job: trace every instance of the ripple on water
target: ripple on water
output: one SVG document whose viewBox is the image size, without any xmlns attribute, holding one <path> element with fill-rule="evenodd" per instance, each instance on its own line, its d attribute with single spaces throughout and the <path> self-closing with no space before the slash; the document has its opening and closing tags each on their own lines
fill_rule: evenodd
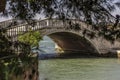
<svg viewBox="0 0 120 80">
<path fill-rule="evenodd" d="M 49 80 L 119 80 L 120 78 L 120 63 L 118 63 L 118 60 L 113 58 L 98 58 L 100 59 L 92 58 L 81 58 L 83 59 L 79 58 L 81 59 L 61 59 L 45 60 L 41 60 L 39 63 L 39 67 L 40 77 L 41 79 L 39 80 L 46 80 L 44 79 Z"/>
</svg>

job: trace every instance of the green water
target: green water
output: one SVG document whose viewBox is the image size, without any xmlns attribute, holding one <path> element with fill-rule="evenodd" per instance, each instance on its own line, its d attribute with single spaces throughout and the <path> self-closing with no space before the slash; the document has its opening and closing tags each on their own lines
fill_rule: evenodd
<svg viewBox="0 0 120 80">
<path fill-rule="evenodd" d="M 77 59 L 60 59 L 44 60 L 40 60 L 39 63 L 39 74 L 40 72 L 39 80 L 120 80 L 120 61 L 119 59 L 109 58 L 81 58 Z"/>
<path fill-rule="evenodd" d="M 75 59 L 56 59 L 40 60 L 39 63 L 39 80 L 120 80 L 120 59 L 114 58 L 79 58 Z M 45 52 L 47 53 L 39 53 L 42 54 L 51 53 L 55 53 L 55 47 L 54 49 L 55 45 L 54 42 L 47 37 L 45 37 L 44 36 L 43 41 L 40 42 L 40 49 L 41 49 Z"/>
</svg>

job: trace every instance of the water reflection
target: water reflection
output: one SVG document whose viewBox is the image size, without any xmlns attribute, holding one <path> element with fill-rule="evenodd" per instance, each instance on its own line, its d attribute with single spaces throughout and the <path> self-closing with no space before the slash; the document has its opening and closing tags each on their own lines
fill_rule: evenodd
<svg viewBox="0 0 120 80">
<path fill-rule="evenodd" d="M 72 58 L 64 59 L 66 58 L 58 59 L 51 59 L 43 60 L 39 60 L 39 71 L 40 75 L 39 76 L 39 80 L 119 80 L 120 78 L 119 73 L 120 75 L 120 59 L 112 58 L 85 58 L 81 57 L 83 58 Z M 41 57 L 43 54 L 43 56 L 50 55 L 48 56 L 57 55 L 52 53 L 56 52 L 54 51 L 54 42 L 50 43 L 50 39 L 47 40 L 47 36 L 46 38 L 46 42 L 43 41 L 44 44 L 40 43 L 43 51 L 45 51 L 45 53 L 40 53 Z M 49 46 L 49 49 L 46 47 Z M 52 54 L 49 54 L 50 53 Z"/>
<path fill-rule="evenodd" d="M 61 59 L 45 60 L 40 60 L 39 63 L 40 80 L 45 80 L 43 79 L 47 78 L 47 80 L 119 80 L 120 78 L 119 73 L 120 75 L 120 65 L 117 61 L 117 59 L 112 58 L 106 59 L 108 58 L 98 58 L 100 59 L 94 58 L 81 58 L 79 59 Z"/>
</svg>

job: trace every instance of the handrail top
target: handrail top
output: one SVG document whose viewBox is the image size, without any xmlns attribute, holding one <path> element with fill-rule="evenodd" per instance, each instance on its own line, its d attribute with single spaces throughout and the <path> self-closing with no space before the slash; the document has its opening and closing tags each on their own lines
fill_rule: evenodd
<svg viewBox="0 0 120 80">
<path fill-rule="evenodd" d="M 49 20 L 72 20 L 83 21 L 79 19 L 65 19 L 53 18 L 46 18 L 44 19 L 35 19 L 32 21 L 36 20 L 34 21 L 38 21 Z M 20 20 L 18 19 L 8 19 L 10 20 L 1 21 L 0 23 L 9 22 L 9 21 Z"/>
</svg>

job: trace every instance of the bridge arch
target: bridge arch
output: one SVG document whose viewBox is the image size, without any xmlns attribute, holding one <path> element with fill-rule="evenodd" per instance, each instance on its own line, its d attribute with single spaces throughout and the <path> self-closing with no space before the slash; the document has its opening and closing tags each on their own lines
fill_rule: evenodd
<svg viewBox="0 0 120 80">
<path fill-rule="evenodd" d="M 64 20 L 54 19 L 47 19 L 43 20 L 36 20 L 35 23 L 29 23 L 31 24 L 25 23 L 20 23 L 20 25 L 18 20 L 18 24 L 14 25 L 10 27 L 7 25 L 11 25 L 11 20 L 7 22 L 4 22 L 0 23 L 1 27 L 2 26 L 1 28 L 6 28 L 7 32 L 7 37 L 8 35 L 11 39 L 11 41 L 16 41 L 18 36 L 23 34 L 27 32 L 31 29 L 33 31 L 40 31 L 42 36 L 46 35 L 50 36 L 54 41 L 65 50 L 66 50 L 68 53 L 71 48 L 73 51 L 78 50 L 78 51 L 83 50 L 89 52 L 93 52 L 101 54 L 105 54 L 110 52 L 111 50 L 115 48 L 119 48 L 120 46 L 120 42 L 118 41 L 115 42 L 115 44 L 112 44 L 106 40 L 101 37 L 97 37 L 93 39 L 91 39 L 88 37 L 83 37 L 83 35 L 82 35 L 84 30 L 87 30 L 91 32 L 91 31 L 94 32 L 94 30 L 90 26 L 92 25 L 89 25 L 82 21 L 78 20 L 74 19 L 76 20 L 71 19 L 73 20 L 66 20 L 62 21 Z M 86 46 L 81 48 L 79 46 L 81 45 L 82 45 Z M 67 47 L 64 45 L 69 44 L 69 46 Z M 72 46 L 73 45 L 77 47 L 73 48 Z M 79 25 L 79 27 L 75 25 L 75 24 Z M 64 42 L 65 43 L 66 41 L 66 44 L 63 45 Z M 67 40 L 68 39 L 67 38 L 71 40 L 72 41 Z M 62 44 L 62 45 L 60 45 L 60 41 Z M 72 38 L 72 37 L 74 37 L 73 41 Z M 65 40 L 61 40 L 63 39 L 67 39 Z M 70 45 L 71 43 L 72 45 Z M 60 36 L 62 37 L 59 37 Z M 74 40 L 75 39 L 77 40 Z"/>
<path fill-rule="evenodd" d="M 79 53 L 77 52 L 85 54 L 98 53 L 99 55 L 99 51 L 92 42 L 93 41 L 91 41 L 85 37 L 84 37 L 81 35 L 74 32 L 64 31 L 60 31 L 56 32 L 52 32 L 48 34 L 44 34 L 43 36 L 47 36 L 51 38 L 61 49 L 62 47 L 62 50 L 66 53 Z"/>
</svg>

